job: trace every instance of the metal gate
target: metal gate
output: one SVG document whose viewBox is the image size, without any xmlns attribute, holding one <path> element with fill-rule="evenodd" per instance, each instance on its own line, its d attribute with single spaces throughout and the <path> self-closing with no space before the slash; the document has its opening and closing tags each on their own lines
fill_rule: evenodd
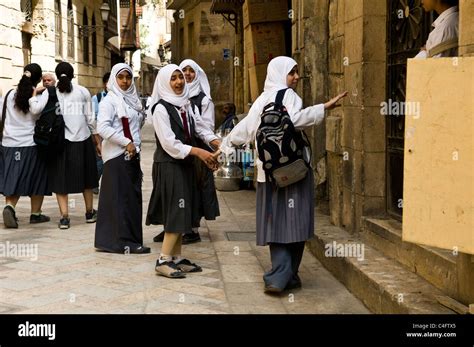
<svg viewBox="0 0 474 347">
<path fill-rule="evenodd" d="M 425 12 L 422 7 L 421 0 L 387 0 L 388 15 L 387 40 L 387 105 L 399 105 L 406 100 L 406 87 L 407 59 L 415 56 L 427 40 L 433 20 L 433 15 Z M 404 149 L 405 118 L 403 114 L 394 113 L 387 114 L 386 130 L 387 158 L 386 168 L 387 186 L 387 212 L 396 219 L 401 219 L 403 203 L 403 171 Z"/>
</svg>

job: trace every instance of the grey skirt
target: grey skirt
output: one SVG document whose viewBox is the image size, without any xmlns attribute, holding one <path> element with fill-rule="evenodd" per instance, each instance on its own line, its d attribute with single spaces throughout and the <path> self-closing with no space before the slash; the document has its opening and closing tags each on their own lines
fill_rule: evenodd
<svg viewBox="0 0 474 347">
<path fill-rule="evenodd" d="M 197 185 L 196 174 L 194 164 L 185 164 L 169 162 L 154 162 L 152 172 L 153 186 L 153 190 L 151 195 L 146 218 L 146 225 L 163 225 L 166 232 L 183 233 L 191 233 L 193 227 L 199 227 L 199 222 L 201 217 L 200 210 L 201 196 Z"/>
<path fill-rule="evenodd" d="M 51 190 L 48 189 L 48 179 L 46 163 L 40 157 L 36 146 L 20 147 L 6 147 L 0 146 L 0 193 L 6 196 L 21 196 L 44 195 L 52 195 Z"/>
<path fill-rule="evenodd" d="M 281 243 L 285 244 L 305 241 L 314 237 L 314 201 L 313 194 L 314 186 L 312 169 L 303 180 L 284 188 L 274 188 L 272 184 L 267 182 L 257 184 L 257 245 L 264 246 L 270 243 Z"/>
</svg>

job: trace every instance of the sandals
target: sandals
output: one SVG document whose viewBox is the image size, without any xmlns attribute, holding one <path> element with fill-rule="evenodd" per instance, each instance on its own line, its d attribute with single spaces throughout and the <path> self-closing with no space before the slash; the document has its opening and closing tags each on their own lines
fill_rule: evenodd
<svg viewBox="0 0 474 347">
<path fill-rule="evenodd" d="M 155 269 L 155 270 L 158 274 L 168 278 L 185 278 L 186 276 L 184 272 L 178 268 L 176 264 L 172 261 L 170 261 L 164 262 L 160 264 L 158 259 L 157 261 Z"/>
<path fill-rule="evenodd" d="M 176 265 L 178 269 L 185 273 L 191 273 L 198 272 L 202 272 L 202 268 L 196 264 L 194 263 L 190 263 L 192 262 L 187 259 L 181 259 Z"/>
</svg>

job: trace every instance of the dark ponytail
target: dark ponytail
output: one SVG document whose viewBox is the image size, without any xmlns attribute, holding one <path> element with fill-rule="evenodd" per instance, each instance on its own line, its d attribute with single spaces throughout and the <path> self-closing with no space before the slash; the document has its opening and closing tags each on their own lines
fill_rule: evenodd
<svg viewBox="0 0 474 347">
<path fill-rule="evenodd" d="M 66 62 L 62 62 L 57 65 L 57 66 L 55 70 L 55 73 L 58 79 L 58 82 L 57 86 L 58 90 L 62 93 L 70 93 L 72 90 L 72 84 L 71 82 L 74 76 L 74 71 L 73 66 Z"/>
<path fill-rule="evenodd" d="M 41 67 L 37 64 L 33 63 L 34 64 L 29 64 L 24 67 L 24 73 L 22 77 L 19 82 L 14 102 L 16 108 L 23 112 L 25 114 L 29 112 L 29 100 L 32 96 L 34 87 L 38 84 L 42 77 L 42 71 Z"/>
</svg>

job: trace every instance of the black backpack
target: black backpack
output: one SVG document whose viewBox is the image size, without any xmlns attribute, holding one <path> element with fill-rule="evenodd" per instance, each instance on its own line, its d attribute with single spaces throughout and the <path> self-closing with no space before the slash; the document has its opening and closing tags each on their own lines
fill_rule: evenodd
<svg viewBox="0 0 474 347">
<path fill-rule="evenodd" d="M 33 139 L 37 146 L 40 153 L 45 155 L 58 154 L 63 150 L 65 139 L 65 125 L 63 117 L 61 113 L 55 87 L 48 87 L 49 96 L 48 101 L 39 118 L 36 122 Z"/>
<path fill-rule="evenodd" d="M 305 161 L 304 156 L 305 147 L 311 148 L 304 131 L 297 131 L 283 103 L 284 96 L 287 89 L 278 91 L 275 101 L 265 106 L 261 115 L 261 122 L 256 134 L 258 156 L 263 163 L 263 168 L 265 172 L 267 180 L 274 183 L 277 187 L 285 187 L 301 180 L 305 178 L 311 166 Z"/>
</svg>

